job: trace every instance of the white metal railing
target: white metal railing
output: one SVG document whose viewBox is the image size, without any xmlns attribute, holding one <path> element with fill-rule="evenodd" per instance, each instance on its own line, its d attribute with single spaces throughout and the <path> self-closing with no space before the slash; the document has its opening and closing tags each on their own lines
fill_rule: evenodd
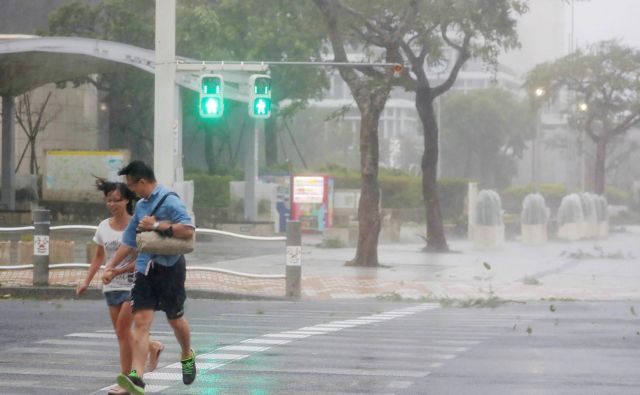
<svg viewBox="0 0 640 395">
<path fill-rule="evenodd" d="M 197 271 L 214 272 L 233 275 L 247 278 L 266 279 L 285 279 L 286 275 L 270 275 L 246 273 L 233 271 L 220 268 L 196 266 L 187 266 L 187 270 L 192 271 Z M 206 228 L 196 228 L 196 234 L 206 234 L 226 236 L 249 240 L 262 241 L 286 241 L 286 237 L 282 236 L 268 237 L 253 236 Z M 88 225 L 62 225 L 58 226 L 51 226 L 49 230 L 96 230 L 98 226 Z M 86 263 L 64 263 L 60 264 L 50 264 L 49 269 L 75 268 L 88 268 L 90 265 Z M 31 230 L 35 230 L 35 226 L 24 226 L 22 227 L 0 227 L 0 232 L 17 232 Z M 33 264 L 20 265 L 0 266 L 0 270 L 16 270 L 33 269 Z M 104 265 L 100 266 L 103 270 Z"/>
<path fill-rule="evenodd" d="M 248 278 L 263 279 L 285 279 L 285 275 L 268 275 L 247 273 L 228 270 L 227 269 L 207 267 L 197 266 L 187 266 L 187 271 L 195 271 L 214 272 Z M 91 264 L 83 263 L 61 263 L 59 264 L 50 264 L 48 269 L 82 269 L 89 268 Z M 0 270 L 18 270 L 33 269 L 33 264 L 26 264 L 24 265 L 14 265 L 0 266 Z M 100 268 L 104 269 L 105 265 L 101 265 Z"/>
<path fill-rule="evenodd" d="M 196 228 L 196 234 L 211 234 L 227 236 L 243 239 L 263 241 L 286 241 L 286 237 L 282 236 L 267 237 L 257 236 L 252 236 L 240 234 L 224 231 L 212 229 L 202 228 Z"/>
<path fill-rule="evenodd" d="M 267 237 L 253 236 L 206 228 L 196 228 L 196 234 L 208 234 L 221 235 L 243 239 L 265 241 L 285 241 L 287 237 L 281 236 Z M 96 230 L 98 226 L 90 225 L 62 225 L 58 226 L 51 226 L 49 230 Z M 21 231 L 34 230 L 35 226 L 24 226 L 22 227 L 0 227 L 0 232 L 17 232 Z"/>
</svg>

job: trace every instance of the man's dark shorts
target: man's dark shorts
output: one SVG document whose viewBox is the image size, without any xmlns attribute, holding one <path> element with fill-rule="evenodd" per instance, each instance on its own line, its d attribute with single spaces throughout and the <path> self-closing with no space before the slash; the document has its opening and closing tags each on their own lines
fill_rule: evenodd
<svg viewBox="0 0 640 395">
<path fill-rule="evenodd" d="M 177 263 L 170 267 L 163 266 L 156 263 L 152 263 L 147 275 L 136 271 L 135 278 L 135 282 L 131 294 L 131 301 L 132 311 L 145 310 L 151 309 L 164 311 L 169 320 L 180 318 L 184 313 L 184 303 L 186 299 L 185 283 L 186 275 L 186 265 L 184 256 L 181 256 Z"/>
</svg>

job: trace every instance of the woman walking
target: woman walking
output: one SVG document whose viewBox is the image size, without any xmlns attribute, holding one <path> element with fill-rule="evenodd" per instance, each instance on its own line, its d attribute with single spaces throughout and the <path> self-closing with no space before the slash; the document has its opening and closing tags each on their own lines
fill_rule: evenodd
<svg viewBox="0 0 640 395">
<path fill-rule="evenodd" d="M 124 183 L 107 181 L 98 177 L 96 183 L 97 189 L 104 194 L 107 208 L 112 216 L 100 223 L 93 239 L 97 246 L 97 251 L 92 261 L 85 280 L 77 286 L 76 293 L 79 297 L 86 292 L 93 278 L 104 262 L 109 262 L 121 243 L 123 231 L 130 222 L 133 210 L 133 206 L 136 195 Z M 105 272 L 103 276 L 104 284 L 102 288 L 109 310 L 109 314 L 118 340 L 120 357 L 121 372 L 126 375 L 131 371 L 132 361 L 131 336 L 131 329 L 133 317 L 130 302 L 130 294 L 133 283 L 133 272 L 135 264 L 135 253 L 123 260 L 121 264 Z M 149 341 L 149 359 L 147 365 L 147 371 L 152 371 L 157 366 L 158 358 L 164 347 L 159 341 Z M 123 395 L 129 393 L 119 386 L 115 386 L 107 394 L 112 395 Z"/>
</svg>

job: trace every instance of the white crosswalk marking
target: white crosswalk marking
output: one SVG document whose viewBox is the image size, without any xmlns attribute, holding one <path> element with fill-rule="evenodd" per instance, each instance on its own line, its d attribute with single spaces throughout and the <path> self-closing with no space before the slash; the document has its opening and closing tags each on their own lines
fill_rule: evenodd
<svg viewBox="0 0 640 395">
<path fill-rule="evenodd" d="M 279 340 L 263 339 L 260 338 L 256 339 L 247 339 L 241 342 L 241 343 L 254 344 L 266 344 L 277 345 L 286 344 L 290 342 L 289 340 Z"/>
<path fill-rule="evenodd" d="M 465 312 L 458 314 L 439 314 L 437 304 L 419 304 L 386 311 L 359 312 L 325 311 L 289 313 L 285 307 L 266 314 L 230 314 L 190 319 L 190 325 L 199 329 L 192 333 L 192 342 L 197 352 L 198 379 L 191 388 L 182 385 L 181 366 L 178 360 L 180 349 L 168 325 L 162 322 L 154 325 L 153 338 L 162 340 L 166 347 L 157 370 L 144 375 L 147 393 L 202 393 L 204 386 L 212 386 L 211 393 L 249 393 L 243 385 L 267 386 L 264 393 L 303 393 L 312 382 L 322 394 L 367 393 L 366 388 L 378 388 L 377 394 L 396 393 L 416 393 L 414 382 L 428 377 L 431 373 L 485 340 L 494 336 L 497 328 L 507 329 L 513 326 L 513 318 Z M 39 393 L 54 379 L 56 387 L 65 392 L 104 395 L 113 384 L 120 367 L 116 339 L 113 330 L 100 329 L 93 332 L 76 331 L 57 338 L 42 339 L 0 351 L 0 388 L 25 388 L 21 393 Z M 80 358 L 83 381 L 77 384 L 61 378 L 78 369 Z M 415 317 L 429 311 L 429 326 L 419 324 Z M 284 318 L 298 320 L 299 326 L 290 326 Z M 281 387 L 280 376 L 286 377 L 286 392 Z M 332 380 L 319 379 L 328 375 Z"/>
</svg>

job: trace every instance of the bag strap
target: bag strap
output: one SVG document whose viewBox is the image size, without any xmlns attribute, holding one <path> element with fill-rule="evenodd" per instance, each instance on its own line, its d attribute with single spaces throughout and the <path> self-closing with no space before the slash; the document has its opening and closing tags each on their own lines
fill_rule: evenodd
<svg viewBox="0 0 640 395">
<path fill-rule="evenodd" d="M 173 195 L 179 198 L 179 194 L 178 196 L 175 192 L 168 192 L 168 193 L 164 195 L 152 211 L 149 215 L 149 216 L 153 216 L 158 209 L 166 199 L 169 195 Z"/>
</svg>

